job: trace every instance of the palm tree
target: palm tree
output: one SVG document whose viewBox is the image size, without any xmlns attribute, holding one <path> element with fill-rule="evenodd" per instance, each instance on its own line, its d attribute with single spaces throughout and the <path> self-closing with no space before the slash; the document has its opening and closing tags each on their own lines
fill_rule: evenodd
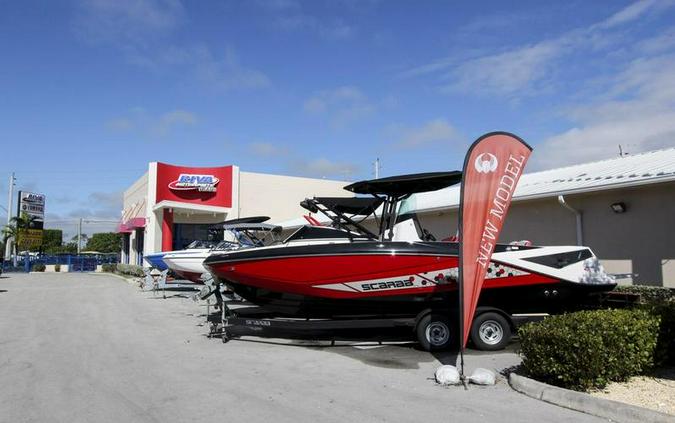
<svg viewBox="0 0 675 423">
<path fill-rule="evenodd" d="M 23 212 L 21 216 L 15 216 L 10 219 L 10 223 L 2 229 L 4 245 L 8 242 L 13 242 L 14 264 L 16 267 L 17 255 L 17 242 L 15 242 L 19 237 L 22 230 L 30 228 L 36 219 L 35 217 Z"/>
</svg>

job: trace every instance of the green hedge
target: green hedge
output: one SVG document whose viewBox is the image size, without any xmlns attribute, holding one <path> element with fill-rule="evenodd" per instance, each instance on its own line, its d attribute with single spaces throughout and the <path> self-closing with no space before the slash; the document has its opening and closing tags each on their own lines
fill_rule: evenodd
<svg viewBox="0 0 675 423">
<path fill-rule="evenodd" d="M 640 295 L 641 302 L 648 303 L 656 303 L 675 300 L 675 295 L 672 289 L 664 287 L 647 286 L 639 285 L 630 285 L 626 286 L 616 286 L 615 291 L 638 294 Z"/>
<path fill-rule="evenodd" d="M 31 270 L 31 271 L 36 272 L 43 272 L 46 270 L 46 266 L 44 264 L 40 263 L 36 263 L 32 265 Z"/>
<path fill-rule="evenodd" d="M 108 272 L 112 273 L 116 271 L 117 269 L 117 264 L 102 264 L 102 271 L 104 272 Z"/>
<path fill-rule="evenodd" d="M 653 367 L 660 321 L 659 317 L 644 310 L 596 310 L 585 311 L 550 317 L 542 321 L 525 325 L 519 329 L 524 371 L 533 378 L 551 384 L 577 390 L 586 390 L 596 388 L 602 388 L 612 381 L 623 381 L 632 376 L 643 373 Z"/>
<path fill-rule="evenodd" d="M 665 364 L 675 364 L 675 301 L 663 302 L 639 306 L 641 309 L 660 319 L 660 327 L 657 344 L 654 355 L 654 363 L 658 366 Z"/>
<path fill-rule="evenodd" d="M 137 265 L 121 264 L 117 264 L 116 268 L 117 272 L 122 273 L 120 274 L 140 277 L 144 276 L 144 272 L 142 267 Z"/>
</svg>

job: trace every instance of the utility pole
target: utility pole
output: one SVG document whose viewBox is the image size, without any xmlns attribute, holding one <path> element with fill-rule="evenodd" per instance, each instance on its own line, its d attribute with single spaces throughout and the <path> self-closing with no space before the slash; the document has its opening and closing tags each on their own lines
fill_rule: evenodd
<svg viewBox="0 0 675 423">
<path fill-rule="evenodd" d="M 379 179 L 380 165 L 380 159 L 376 157 L 376 161 L 374 163 L 374 173 L 375 179 Z"/>
<path fill-rule="evenodd" d="M 77 245 L 77 254 L 79 255 L 81 251 L 81 245 L 82 227 L 83 219 L 79 217 L 78 226 Z"/>
<path fill-rule="evenodd" d="M 7 216 L 7 225 L 11 224 L 12 212 L 12 207 L 13 207 L 12 203 L 14 192 L 15 181 L 16 181 L 14 172 L 13 171 L 9 179 L 8 199 Z M 5 253 L 5 259 L 9 260 L 11 253 L 11 243 L 16 240 L 8 239 L 6 244 Z"/>
</svg>

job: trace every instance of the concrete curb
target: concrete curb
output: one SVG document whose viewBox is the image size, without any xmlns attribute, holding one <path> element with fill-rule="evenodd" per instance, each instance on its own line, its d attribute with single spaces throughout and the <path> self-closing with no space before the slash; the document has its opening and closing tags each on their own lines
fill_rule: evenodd
<svg viewBox="0 0 675 423">
<path fill-rule="evenodd" d="M 553 386 L 519 375 L 512 372 L 509 376 L 509 384 L 513 389 L 530 397 L 563 407 L 623 423 L 675 423 L 675 416 L 615 401 L 597 398 L 587 394 Z"/>
<path fill-rule="evenodd" d="M 120 275 L 116 273 L 108 272 L 88 272 L 88 274 L 106 276 L 112 276 L 125 281 L 130 284 L 134 283 L 135 282 L 135 278 L 134 277 L 130 278 Z"/>
</svg>

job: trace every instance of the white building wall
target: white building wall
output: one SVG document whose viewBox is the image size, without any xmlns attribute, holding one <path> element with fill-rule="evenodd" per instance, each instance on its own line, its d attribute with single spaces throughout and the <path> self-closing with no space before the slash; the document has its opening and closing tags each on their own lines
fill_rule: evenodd
<svg viewBox="0 0 675 423">
<path fill-rule="evenodd" d="M 141 202 L 147 198 L 148 173 L 147 172 L 137 180 L 124 192 L 123 197 L 123 210 L 126 210 L 134 204 Z"/>
<path fill-rule="evenodd" d="M 316 196 L 331 196 L 350 197 L 354 195 L 343 189 L 349 182 L 330 180 L 285 176 L 248 172 L 239 172 L 239 217 L 244 217 L 260 215 L 270 216 L 273 223 L 296 218 L 308 212 L 298 205 L 305 198 Z"/>
<path fill-rule="evenodd" d="M 148 185 L 149 175 L 147 172 L 133 183 L 123 194 L 123 212 L 129 210 L 136 209 L 135 213 L 128 216 L 124 216 L 128 219 L 135 217 L 146 217 L 147 202 L 148 194 Z M 128 259 L 130 264 L 141 264 L 137 262 L 136 236 L 136 231 L 134 231 L 130 234 L 129 254 Z M 144 203 L 145 201 L 145 206 L 139 207 Z"/>
<path fill-rule="evenodd" d="M 146 217 L 147 217 L 144 242 L 144 254 L 149 254 L 153 252 L 161 251 L 161 239 L 162 235 L 161 228 L 163 217 L 162 210 L 152 211 L 156 203 L 157 181 L 157 162 L 149 162 L 147 193 Z"/>
</svg>

